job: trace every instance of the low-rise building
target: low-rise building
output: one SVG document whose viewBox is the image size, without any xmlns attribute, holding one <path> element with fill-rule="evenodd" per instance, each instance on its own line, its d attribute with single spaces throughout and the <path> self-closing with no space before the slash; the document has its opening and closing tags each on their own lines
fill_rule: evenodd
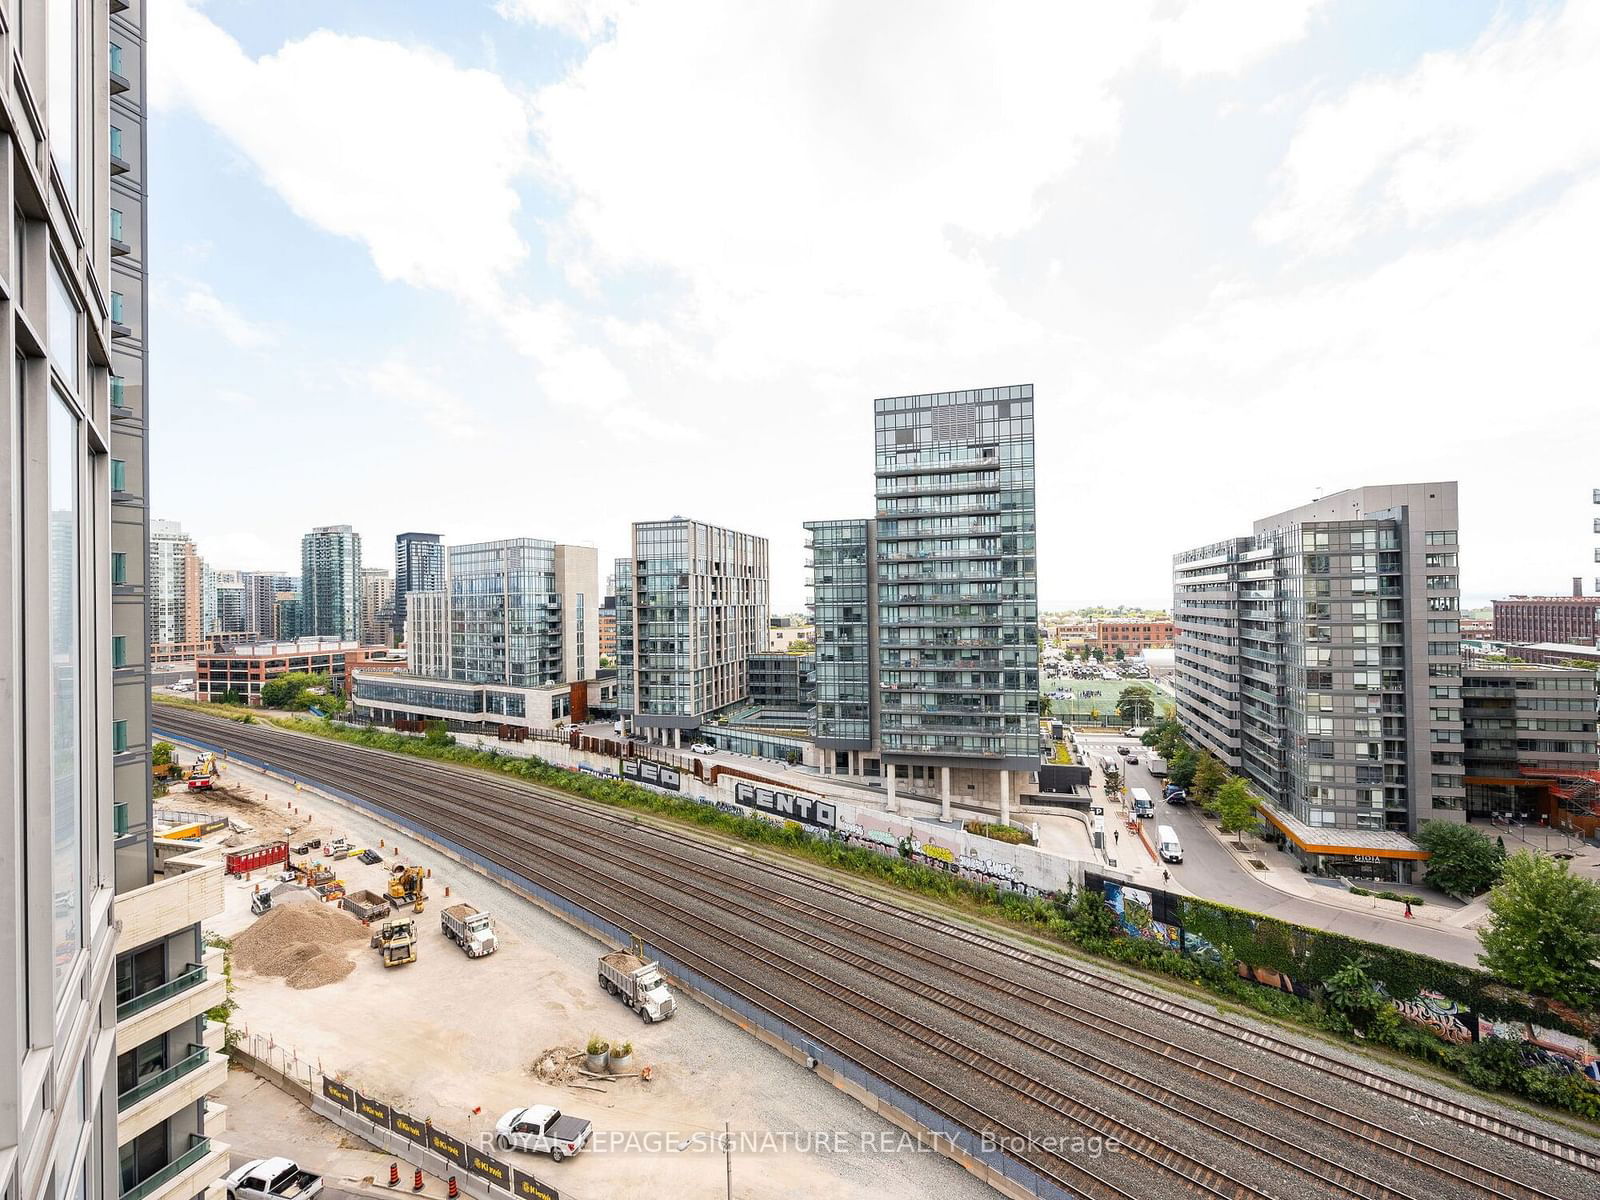
<svg viewBox="0 0 1600 1200">
<path fill-rule="evenodd" d="M 810 709 L 815 703 L 816 655 L 769 651 L 751 655 L 749 659 L 749 702 L 760 707 L 799 712 Z"/>
<path fill-rule="evenodd" d="M 815 645 L 816 630 L 814 625 L 797 622 L 791 618 L 773 618 L 769 624 L 767 640 L 767 651 L 782 653 L 790 652 L 798 648 L 802 652 Z"/>
<path fill-rule="evenodd" d="M 333 639 L 303 638 L 295 641 L 246 645 L 219 652 L 205 654 L 196 658 L 196 695 L 200 700 L 217 701 L 230 691 L 238 694 L 251 706 L 260 706 L 261 685 L 284 674 L 299 672 L 329 676 L 333 687 L 346 696 L 351 693 L 353 672 L 373 662 L 387 660 L 390 652 L 384 647 L 364 647 L 358 642 Z"/>
<path fill-rule="evenodd" d="M 1467 818 L 1477 820 L 1505 817 L 1576 826 L 1592 834 L 1598 821 L 1594 783 L 1600 780 L 1600 758 L 1596 730 L 1596 672 L 1590 668 L 1522 663 L 1477 662 L 1465 666 L 1462 681 L 1463 731 Z"/>
<path fill-rule="evenodd" d="M 1594 646 L 1597 639 L 1597 622 L 1600 618 L 1600 596 L 1581 596 L 1581 580 L 1574 580 L 1574 594 L 1570 596 L 1515 596 L 1493 602 L 1494 615 L 1493 638 L 1498 641 L 1522 643 L 1559 642 Z"/>
<path fill-rule="evenodd" d="M 363 670 L 352 673 L 353 716 L 357 722 L 402 727 L 412 723 L 442 721 L 451 730 L 495 736 L 511 731 L 547 731 L 569 722 L 590 720 L 594 710 L 615 711 L 616 679 L 614 674 L 593 679 L 529 686 L 456 680 L 421 676 L 408 672 Z"/>
<path fill-rule="evenodd" d="M 1173 645 L 1174 625 L 1171 619 L 1112 618 L 1095 621 L 1093 632 L 1087 643 L 1090 649 L 1098 648 L 1112 656 L 1119 649 L 1128 657 L 1150 648 L 1167 648 Z"/>
</svg>

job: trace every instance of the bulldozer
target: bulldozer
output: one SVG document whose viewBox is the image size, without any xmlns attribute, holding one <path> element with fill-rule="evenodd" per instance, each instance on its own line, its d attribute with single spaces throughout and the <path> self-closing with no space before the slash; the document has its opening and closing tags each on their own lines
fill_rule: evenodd
<svg viewBox="0 0 1600 1200">
<path fill-rule="evenodd" d="M 424 889 L 425 868 L 396 864 L 391 870 L 391 875 L 387 890 L 391 909 L 396 910 L 409 903 L 415 913 L 423 913 L 426 897 Z"/>
</svg>

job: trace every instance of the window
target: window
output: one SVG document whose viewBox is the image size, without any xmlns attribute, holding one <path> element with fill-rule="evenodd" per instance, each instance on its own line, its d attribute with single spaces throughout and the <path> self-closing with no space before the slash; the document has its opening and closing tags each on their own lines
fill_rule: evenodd
<svg viewBox="0 0 1600 1200">
<path fill-rule="evenodd" d="M 127 407 L 125 393 L 125 377 L 112 374 L 109 378 L 110 392 L 110 403 L 112 407 L 123 408 Z"/>
<path fill-rule="evenodd" d="M 61 375 L 76 392 L 81 386 L 78 346 L 78 322 L 79 310 L 65 276 L 57 262 L 52 258 L 51 265 L 47 319 L 49 324 L 47 340 L 50 355 Z"/>
<path fill-rule="evenodd" d="M 119 325 L 124 323 L 125 302 L 123 294 L 117 291 L 112 291 L 110 295 L 110 310 L 111 320 Z"/>
<path fill-rule="evenodd" d="M 76 962 L 82 942 L 82 885 L 83 869 L 80 688 L 81 586 L 78 567 L 80 507 L 79 498 L 80 429 L 77 417 L 62 395 L 52 394 L 47 434 L 48 553 L 48 712 L 52 847 L 50 872 L 53 898 L 54 979 L 57 999 Z"/>
<path fill-rule="evenodd" d="M 78 41 L 77 0 L 48 0 L 46 37 L 48 53 L 47 72 L 48 85 L 47 112 L 50 149 L 70 205 L 76 209 L 78 186 Z"/>
<path fill-rule="evenodd" d="M 120 127 L 112 125 L 109 131 L 110 152 L 113 157 L 119 159 L 123 157 L 122 131 Z"/>
<path fill-rule="evenodd" d="M 123 212 L 119 209 L 113 207 L 110 211 L 110 237 L 114 240 L 120 242 L 124 241 L 123 232 Z"/>
<path fill-rule="evenodd" d="M 123 585 L 127 583 L 126 574 L 126 561 L 127 557 L 125 552 L 113 552 L 111 556 L 111 581 L 113 585 Z"/>
<path fill-rule="evenodd" d="M 128 747 L 127 729 L 128 723 L 126 719 L 117 719 L 112 722 L 112 747 L 113 753 L 121 753 L 126 751 Z"/>
<path fill-rule="evenodd" d="M 114 635 L 111 640 L 111 654 L 113 670 L 126 666 L 126 635 Z"/>
<path fill-rule="evenodd" d="M 126 461 L 119 459 L 112 459 L 110 465 L 110 476 L 111 488 L 113 492 L 126 492 Z"/>
<path fill-rule="evenodd" d="M 111 72 L 118 75 L 124 75 L 123 64 L 123 47 L 117 43 L 110 42 L 109 67 Z"/>
<path fill-rule="evenodd" d="M 1457 531 L 1427 531 L 1424 538 L 1425 544 L 1430 546 L 1447 545 L 1453 546 L 1457 544 Z"/>
</svg>

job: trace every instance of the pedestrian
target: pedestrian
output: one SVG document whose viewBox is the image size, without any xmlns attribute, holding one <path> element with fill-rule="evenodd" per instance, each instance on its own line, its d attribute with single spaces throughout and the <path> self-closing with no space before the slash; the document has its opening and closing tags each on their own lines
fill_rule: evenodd
<svg viewBox="0 0 1600 1200">
<path fill-rule="evenodd" d="M 1170 883 L 1170 872 L 1163 868 L 1163 880 L 1164 886 Z"/>
<path fill-rule="evenodd" d="M 1411 904 L 1409 900 L 1405 901 L 1404 916 L 1407 919 L 1414 919 Z"/>
</svg>

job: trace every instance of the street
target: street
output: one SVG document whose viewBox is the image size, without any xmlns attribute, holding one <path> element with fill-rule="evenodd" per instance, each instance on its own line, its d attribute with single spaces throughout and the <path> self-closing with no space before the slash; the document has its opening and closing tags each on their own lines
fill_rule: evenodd
<svg viewBox="0 0 1600 1200">
<path fill-rule="evenodd" d="M 1358 912 L 1335 901 L 1321 902 L 1293 895 L 1257 879 L 1240 868 L 1235 858 L 1220 844 L 1197 807 L 1190 805 L 1171 806 L 1161 799 L 1164 784 L 1151 775 L 1147 763 L 1150 751 L 1131 738 L 1088 734 L 1079 739 L 1080 749 L 1089 756 L 1114 756 L 1128 788 L 1145 787 L 1155 802 L 1156 816 L 1145 821 L 1152 844 L 1158 825 L 1169 824 L 1178 835 L 1184 851 L 1182 864 L 1162 864 L 1176 882 L 1195 895 L 1279 919 L 1419 952 L 1457 963 L 1477 966 L 1478 938 L 1472 931 Z M 1119 756 L 1122 747 L 1136 746 L 1139 762 L 1130 765 Z M 1120 823 L 1113 819 L 1115 810 L 1107 810 L 1108 830 Z M 1118 849 L 1126 857 L 1128 848 Z"/>
</svg>

